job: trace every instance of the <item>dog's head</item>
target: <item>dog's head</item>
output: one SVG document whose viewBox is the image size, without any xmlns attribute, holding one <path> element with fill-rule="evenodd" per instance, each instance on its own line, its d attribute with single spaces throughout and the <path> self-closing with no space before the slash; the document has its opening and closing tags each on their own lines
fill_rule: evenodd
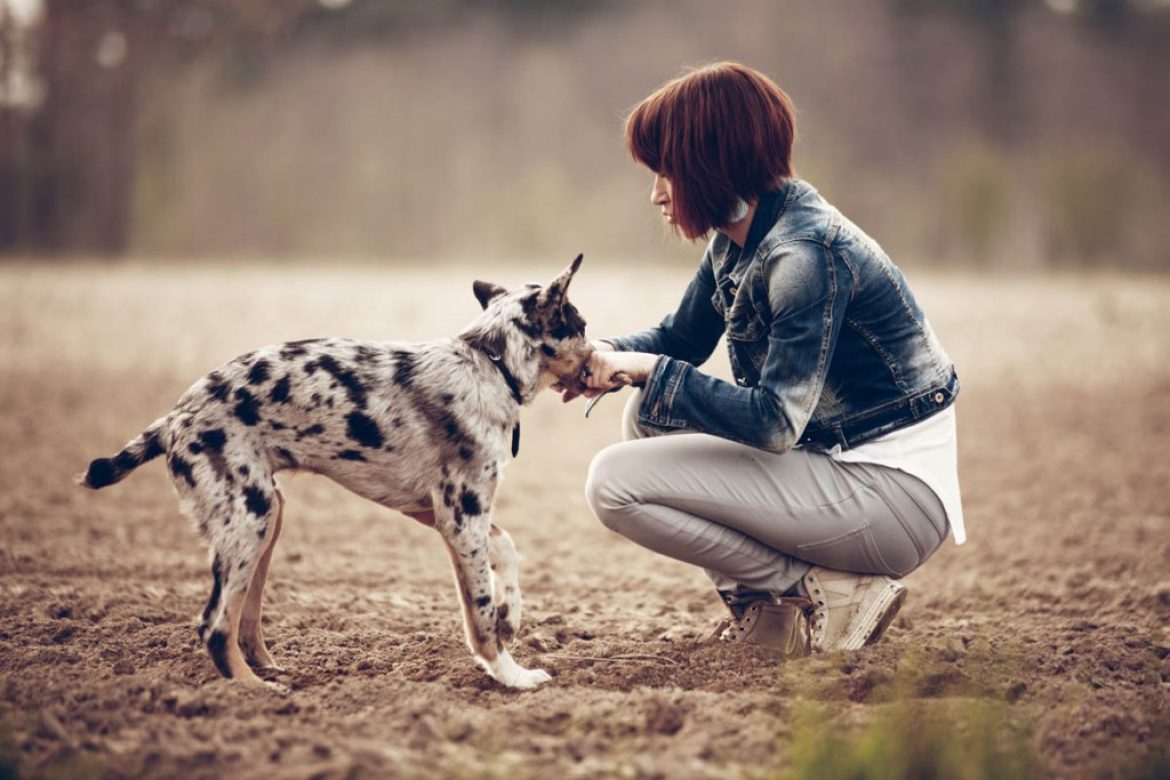
<svg viewBox="0 0 1170 780">
<path fill-rule="evenodd" d="M 485 311 L 464 332 L 461 337 L 503 364 L 517 379 L 524 391 L 524 400 L 528 401 L 537 392 L 555 384 L 580 392 L 585 390 L 581 373 L 593 350 L 585 336 L 586 322 L 566 297 L 569 285 L 584 257 L 579 254 L 571 264 L 546 286 L 532 283 L 511 291 L 498 285 L 482 281 L 473 282 L 473 292 Z"/>
</svg>

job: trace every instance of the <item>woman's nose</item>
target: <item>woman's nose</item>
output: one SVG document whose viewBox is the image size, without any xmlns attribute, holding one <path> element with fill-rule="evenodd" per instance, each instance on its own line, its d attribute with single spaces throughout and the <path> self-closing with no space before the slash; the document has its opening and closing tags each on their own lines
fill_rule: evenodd
<svg viewBox="0 0 1170 780">
<path fill-rule="evenodd" d="M 665 204 L 669 199 L 667 186 L 664 177 L 656 174 L 651 193 L 651 200 L 652 204 L 661 206 Z"/>
</svg>

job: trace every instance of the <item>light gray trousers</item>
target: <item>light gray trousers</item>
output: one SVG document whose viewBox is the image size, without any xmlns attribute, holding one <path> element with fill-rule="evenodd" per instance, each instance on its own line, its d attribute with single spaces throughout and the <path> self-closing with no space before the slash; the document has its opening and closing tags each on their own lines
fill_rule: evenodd
<svg viewBox="0 0 1170 780">
<path fill-rule="evenodd" d="M 659 435 L 637 423 L 640 390 L 628 401 L 623 418 L 623 442 L 605 448 L 592 460 L 585 497 L 604 526 L 655 552 L 702 567 L 718 589 L 725 593 L 764 592 L 782 594 L 790 590 L 814 564 L 837 570 L 901 577 L 918 567 L 939 547 L 949 531 L 944 509 L 933 491 L 917 478 L 899 470 L 875 465 L 838 462 L 824 454 L 796 449 L 779 455 L 706 434 Z"/>
</svg>

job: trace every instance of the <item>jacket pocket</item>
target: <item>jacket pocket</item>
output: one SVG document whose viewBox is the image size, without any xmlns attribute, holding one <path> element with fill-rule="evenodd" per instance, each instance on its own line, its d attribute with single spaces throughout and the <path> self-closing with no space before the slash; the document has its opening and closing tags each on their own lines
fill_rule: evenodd
<svg viewBox="0 0 1170 780">
<path fill-rule="evenodd" d="M 762 317 L 746 294 L 741 294 L 736 296 L 726 316 L 727 332 L 728 338 L 741 342 L 748 342 L 759 341 L 766 335 L 767 327 Z"/>
</svg>

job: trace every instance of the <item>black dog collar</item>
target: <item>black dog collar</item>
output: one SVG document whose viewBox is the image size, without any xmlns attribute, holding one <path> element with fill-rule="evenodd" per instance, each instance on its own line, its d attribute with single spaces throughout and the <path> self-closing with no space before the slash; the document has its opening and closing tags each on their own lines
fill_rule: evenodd
<svg viewBox="0 0 1170 780">
<path fill-rule="evenodd" d="M 491 362 L 501 373 L 513 395 L 514 399 L 518 405 L 522 405 L 522 397 L 519 385 L 514 376 L 503 363 L 501 359 L 497 356 L 488 355 Z M 518 420 L 513 429 L 512 438 L 512 454 L 514 458 L 518 456 L 520 441 L 520 426 Z"/>
<path fill-rule="evenodd" d="M 491 354 L 477 345 L 470 344 L 483 353 L 501 374 L 518 405 L 523 405 L 521 390 L 518 383 L 514 376 L 504 364 L 499 356 Z M 520 426 L 518 420 L 513 429 L 512 438 L 512 451 L 513 457 L 518 456 L 520 440 Z"/>
</svg>

